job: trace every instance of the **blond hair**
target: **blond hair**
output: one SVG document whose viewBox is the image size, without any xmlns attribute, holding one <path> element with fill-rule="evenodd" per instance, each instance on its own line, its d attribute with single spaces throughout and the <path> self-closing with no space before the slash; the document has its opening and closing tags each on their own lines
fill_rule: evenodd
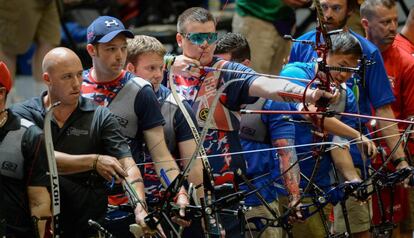
<svg viewBox="0 0 414 238">
<path fill-rule="evenodd" d="M 142 35 L 136 35 L 135 37 L 131 39 L 127 39 L 127 63 L 131 63 L 135 65 L 139 56 L 145 53 L 154 53 L 162 57 L 166 54 L 166 50 L 162 43 L 155 38 L 150 36 Z"/>
</svg>

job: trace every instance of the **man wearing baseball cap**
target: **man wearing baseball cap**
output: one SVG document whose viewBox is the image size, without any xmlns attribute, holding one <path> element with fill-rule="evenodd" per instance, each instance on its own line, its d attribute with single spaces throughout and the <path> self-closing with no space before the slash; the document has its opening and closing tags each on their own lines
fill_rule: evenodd
<svg viewBox="0 0 414 238">
<path fill-rule="evenodd" d="M 127 30 L 119 19 L 109 16 L 101 16 L 94 20 L 91 24 L 87 29 L 87 43 L 89 44 L 104 43 L 108 43 L 121 33 L 128 38 L 133 38 L 134 34 L 131 31 Z"/>
<path fill-rule="evenodd" d="M 118 120 L 121 125 L 121 131 L 129 140 L 134 160 L 139 164 L 145 161 L 143 157 L 148 150 L 153 160 L 157 174 L 161 179 L 164 186 L 174 179 L 179 173 L 179 168 L 167 148 L 164 138 L 163 125 L 165 122 L 161 113 L 159 103 L 150 83 L 143 79 L 138 77 L 131 73 L 124 70 L 127 54 L 127 45 L 126 38 L 134 38 L 133 33 L 125 29 L 121 21 L 116 18 L 108 16 L 102 16 L 94 20 L 87 30 L 87 49 L 88 53 L 92 59 L 93 67 L 83 73 L 82 95 L 93 100 L 99 104 L 108 107 Z M 184 216 L 184 209 L 188 203 L 188 196 L 184 188 L 182 187 L 176 198 L 176 204 L 182 208 L 179 215 Z M 178 219 L 180 224 L 187 226 L 188 222 Z M 144 173 L 144 167 L 140 167 L 142 175 Z"/>
<path fill-rule="evenodd" d="M 4 62 L 0 61 L 0 163 L 2 166 L 0 168 L 0 237 L 43 237 L 46 230 L 46 222 L 51 218 L 50 203 L 50 197 L 47 188 L 49 184 L 49 180 L 46 175 L 48 170 L 42 131 L 31 122 L 17 116 L 10 110 L 5 107 L 7 95 L 10 91 L 12 87 L 12 81 L 10 73 Z"/>
</svg>

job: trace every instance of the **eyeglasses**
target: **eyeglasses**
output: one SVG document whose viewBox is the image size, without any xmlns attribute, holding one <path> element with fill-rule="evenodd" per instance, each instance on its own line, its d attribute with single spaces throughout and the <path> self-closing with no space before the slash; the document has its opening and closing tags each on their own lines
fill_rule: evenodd
<svg viewBox="0 0 414 238">
<path fill-rule="evenodd" d="M 211 32 L 207 33 L 180 33 L 193 44 L 198 45 L 202 45 L 206 40 L 209 45 L 213 44 L 217 41 L 218 35 L 216 32 Z"/>
</svg>

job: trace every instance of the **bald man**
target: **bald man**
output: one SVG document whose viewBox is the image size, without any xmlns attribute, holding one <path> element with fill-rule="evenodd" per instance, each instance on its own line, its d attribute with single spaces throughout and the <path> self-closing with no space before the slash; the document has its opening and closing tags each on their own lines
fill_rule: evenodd
<svg viewBox="0 0 414 238">
<path fill-rule="evenodd" d="M 15 106 L 13 110 L 22 116 L 35 122 L 39 126 L 43 126 L 45 112 L 52 104 L 61 101 L 60 105 L 54 110 L 52 125 L 52 135 L 56 152 L 61 194 L 61 221 L 62 237 L 93 237 L 97 234 L 88 227 L 87 219 L 92 219 L 103 223 L 107 205 L 107 198 L 104 185 L 105 180 L 114 180 L 119 184 L 124 176 L 133 185 L 141 200 L 145 201 L 141 174 L 131 157 L 131 153 L 125 138 L 121 134 L 119 124 L 107 108 L 97 106 L 91 101 L 80 96 L 80 90 L 82 79 L 82 65 L 78 56 L 69 49 L 60 47 L 54 49 L 47 53 L 42 63 L 43 75 L 43 80 L 48 89 L 40 97 L 36 97 Z M 140 204 L 135 208 L 136 222 L 144 225 L 143 219 L 147 214 L 145 204 Z"/>
</svg>

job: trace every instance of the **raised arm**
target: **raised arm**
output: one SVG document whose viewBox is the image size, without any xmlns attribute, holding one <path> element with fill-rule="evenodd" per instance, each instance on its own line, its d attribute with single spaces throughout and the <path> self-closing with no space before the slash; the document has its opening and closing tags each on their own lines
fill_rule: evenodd
<svg viewBox="0 0 414 238">
<path fill-rule="evenodd" d="M 302 96 L 304 92 L 304 87 L 287 80 L 281 79 L 272 79 L 265 77 L 261 76 L 253 81 L 249 89 L 249 96 L 261 97 L 274 100 L 275 101 L 285 102 L 300 101 Z M 322 90 L 317 89 L 315 90 L 308 89 L 306 95 L 306 101 L 310 103 L 314 103 L 322 97 L 328 98 L 335 102 L 338 98 L 340 93 L 331 94 Z M 293 98 L 289 95 L 295 94 Z"/>
</svg>

